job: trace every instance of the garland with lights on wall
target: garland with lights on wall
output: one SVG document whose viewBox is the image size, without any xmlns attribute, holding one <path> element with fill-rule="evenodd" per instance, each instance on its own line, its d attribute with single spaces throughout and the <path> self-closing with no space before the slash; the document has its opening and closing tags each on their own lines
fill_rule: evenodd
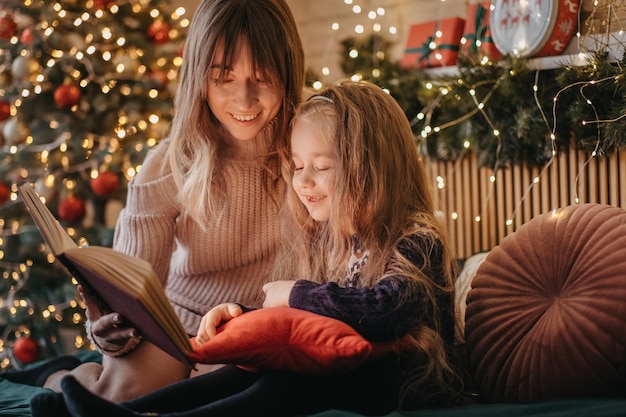
<svg viewBox="0 0 626 417">
<path fill-rule="evenodd" d="M 344 39 L 341 66 L 347 77 L 371 81 L 388 90 L 401 105 L 410 121 L 424 153 L 434 160 L 455 160 L 469 150 L 477 154 L 479 166 L 500 167 L 524 161 L 541 167 L 551 159 L 555 152 L 564 151 L 573 146 L 598 156 L 605 155 L 626 144 L 626 117 L 626 79 L 624 75 L 625 59 L 615 62 L 602 52 L 594 53 L 586 65 L 563 65 L 555 69 L 537 70 L 530 68 L 528 59 L 505 57 L 499 64 L 484 59 L 479 65 L 475 56 L 459 56 L 457 75 L 437 75 L 436 71 L 416 69 L 404 71 L 397 62 L 386 60 L 386 52 L 390 44 L 376 34 L 361 40 L 351 37 Z"/>
<path fill-rule="evenodd" d="M 424 142 L 428 155 L 434 159 L 453 160 L 468 148 L 477 154 L 480 166 L 503 166 L 523 161 L 540 166 L 549 161 L 555 152 L 565 151 L 572 146 L 599 156 L 607 154 L 626 144 L 626 137 L 622 134 L 625 121 L 622 116 L 626 113 L 626 83 L 623 72 L 625 61 L 611 62 L 606 54 L 595 53 L 586 66 L 564 65 L 556 69 L 536 70 L 529 68 L 528 60 L 506 57 L 503 63 L 474 66 L 468 63 L 475 62 L 461 57 L 459 61 L 459 77 L 430 78 L 417 93 L 421 102 L 428 103 L 412 120 Z"/>
</svg>

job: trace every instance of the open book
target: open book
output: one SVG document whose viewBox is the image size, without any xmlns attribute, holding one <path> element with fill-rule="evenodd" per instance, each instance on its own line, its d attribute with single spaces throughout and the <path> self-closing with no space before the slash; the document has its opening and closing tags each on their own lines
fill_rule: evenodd
<svg viewBox="0 0 626 417">
<path fill-rule="evenodd" d="M 28 183 L 20 186 L 18 190 L 36 225 L 54 255 L 86 290 L 106 309 L 117 312 L 148 340 L 161 349 L 192 368 L 194 363 L 188 358 L 192 348 L 188 335 L 166 296 L 165 292 L 149 263 L 142 259 L 119 252 L 107 247 L 93 246 L 79 247 L 67 233 L 41 200 L 32 186 Z"/>
</svg>

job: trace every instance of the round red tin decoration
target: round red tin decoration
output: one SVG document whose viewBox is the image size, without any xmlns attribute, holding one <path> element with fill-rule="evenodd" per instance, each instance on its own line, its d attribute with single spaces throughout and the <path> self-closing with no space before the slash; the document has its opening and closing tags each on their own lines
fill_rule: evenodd
<svg viewBox="0 0 626 417">
<path fill-rule="evenodd" d="M 560 55 L 567 46 L 575 31 L 577 24 L 578 0 L 491 0 L 490 27 L 494 44 L 503 55 L 510 55 L 518 57 L 534 57 Z"/>
</svg>

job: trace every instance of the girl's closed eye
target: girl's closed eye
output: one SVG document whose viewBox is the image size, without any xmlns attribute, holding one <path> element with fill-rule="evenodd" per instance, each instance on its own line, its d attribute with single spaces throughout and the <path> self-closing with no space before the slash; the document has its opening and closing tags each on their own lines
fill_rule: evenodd
<svg viewBox="0 0 626 417">
<path fill-rule="evenodd" d="M 314 170 L 319 171 L 327 171 L 333 168 L 333 166 L 318 166 L 314 168 L 316 169 Z"/>
</svg>

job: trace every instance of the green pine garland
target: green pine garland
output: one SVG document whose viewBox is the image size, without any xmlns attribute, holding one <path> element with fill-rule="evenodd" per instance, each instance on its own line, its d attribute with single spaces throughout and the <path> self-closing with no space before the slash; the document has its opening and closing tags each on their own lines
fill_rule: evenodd
<svg viewBox="0 0 626 417">
<path fill-rule="evenodd" d="M 361 41 L 350 37 L 342 42 L 345 52 L 341 67 L 347 75 L 356 74 L 389 90 L 404 109 L 425 154 L 435 160 L 455 160 L 468 148 L 477 155 L 480 166 L 500 167 L 523 162 L 541 166 L 551 159 L 554 151 L 564 151 L 572 147 L 600 155 L 609 154 L 625 144 L 626 112 L 626 83 L 623 72 L 626 59 L 612 63 L 604 53 L 594 54 L 586 66 L 564 65 L 558 68 L 538 71 L 530 68 L 528 60 L 506 57 L 499 63 L 480 64 L 477 56 L 460 56 L 457 63 L 458 75 L 438 75 L 437 71 L 401 69 L 399 64 L 385 59 L 389 44 L 376 35 Z M 476 100 L 485 104 L 480 111 L 469 92 L 474 92 Z M 352 48 L 359 51 L 358 58 L 350 58 L 348 53 Z M 378 76 L 373 76 L 373 69 L 378 69 Z"/>
</svg>

